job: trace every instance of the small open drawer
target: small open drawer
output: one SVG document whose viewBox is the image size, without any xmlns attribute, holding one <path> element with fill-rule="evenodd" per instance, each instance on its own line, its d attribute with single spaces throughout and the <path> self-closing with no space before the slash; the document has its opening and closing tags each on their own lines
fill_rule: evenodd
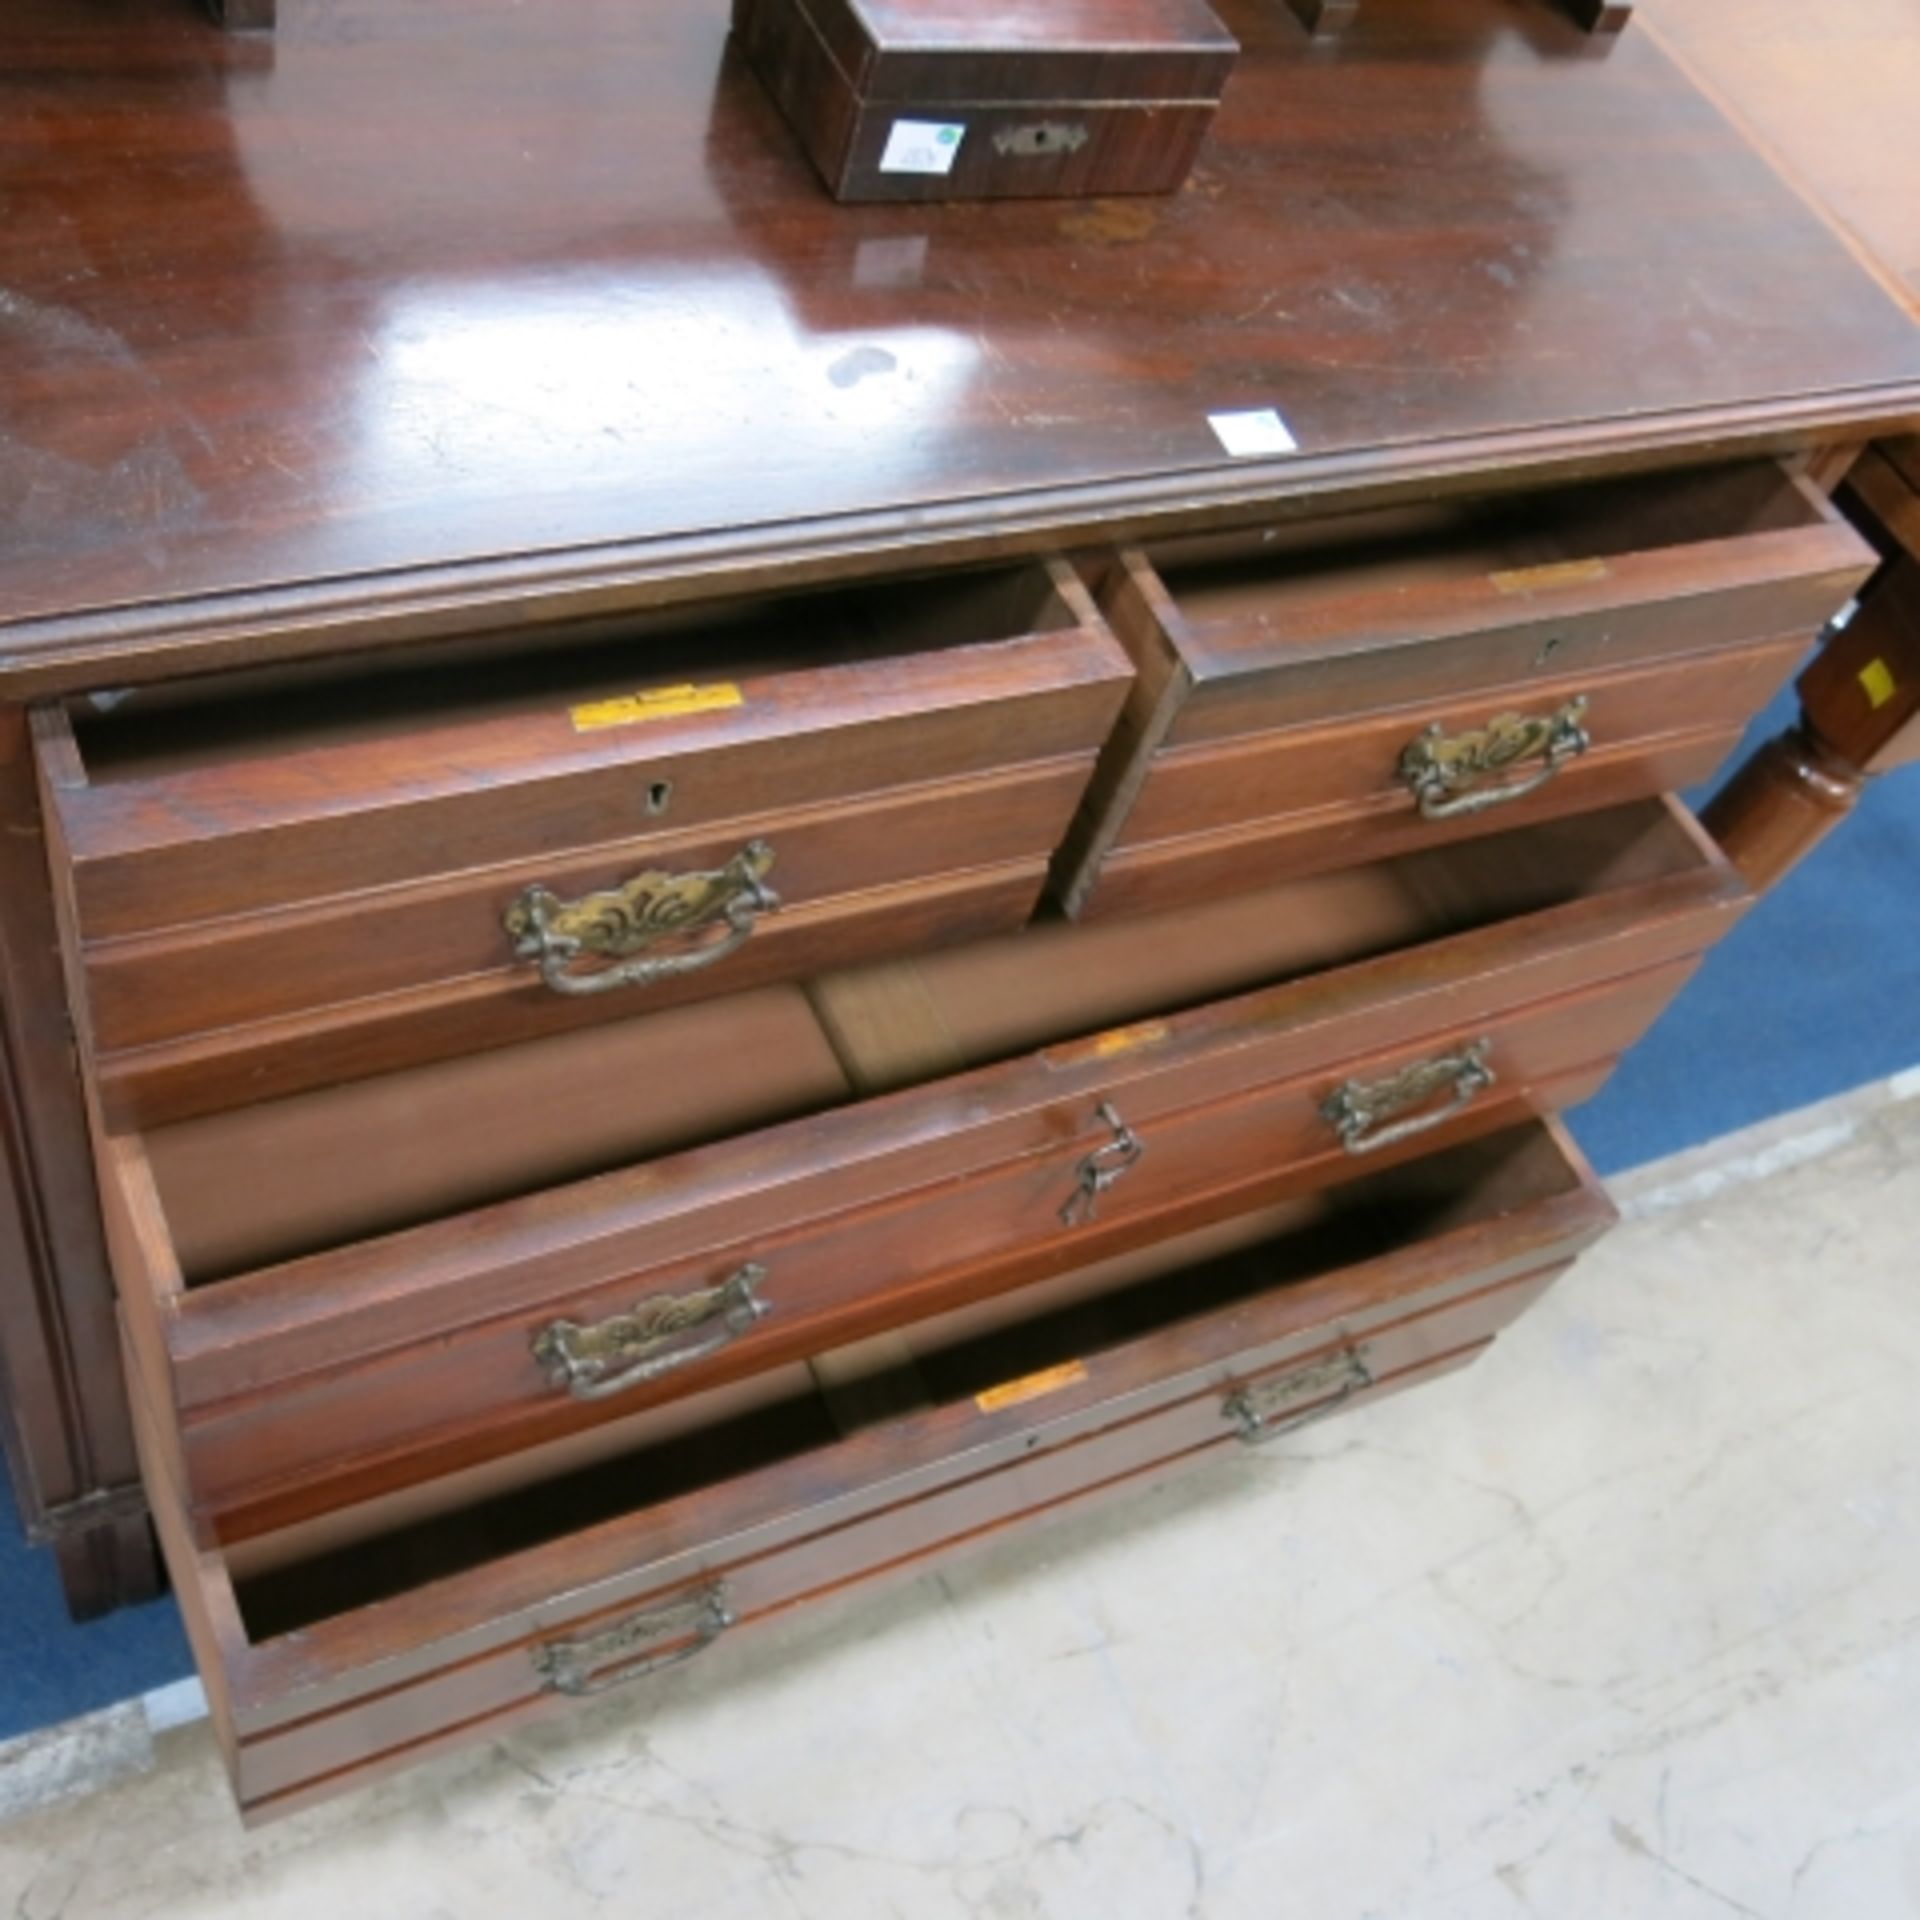
<svg viewBox="0 0 1920 1920">
<path fill-rule="evenodd" d="M 909 1328 L 879 1351 L 826 1354 L 751 1384 L 639 1416 L 564 1449 L 522 1456 L 420 1496 L 387 1501 L 223 1550 L 195 1547 L 147 1422 L 147 1473 L 168 1557 L 244 1809 L 255 1818 L 287 1811 L 457 1741 L 491 1737 L 524 1719 L 673 1667 L 760 1618 L 888 1572 L 907 1573 L 1031 1517 L 1234 1450 L 1466 1362 L 1612 1220 L 1609 1204 L 1558 1129 L 1532 1123 L 1058 1282 L 1048 1289 Z"/>
<path fill-rule="evenodd" d="M 1873 563 L 1873 554 L 1818 493 L 1768 464 L 1571 489 L 1510 500 L 1395 509 L 1295 527 L 1260 527 L 1121 553 L 1101 590 L 1103 609 L 1139 671 L 1129 702 L 1058 863 L 1059 893 L 1075 916 L 1159 910 L 1251 885 L 1693 784 L 1711 775 Z"/>
<path fill-rule="evenodd" d="M 38 754 L 82 998 L 106 1112 L 148 1123 L 875 957 L 1018 927 L 1028 916 L 1132 673 L 1070 568 L 1049 563 L 655 617 L 613 633 L 400 669 L 227 675 L 210 687 L 150 688 L 37 712 Z"/>
<path fill-rule="evenodd" d="M 1427 854 L 1176 919 L 1037 931 L 915 964 L 906 996 L 890 971 L 813 983 L 835 1050 L 797 1031 L 789 1058 L 778 1036 L 796 1008 L 776 997 L 757 1006 L 770 1082 L 746 1087 L 703 1145 L 690 1115 L 667 1151 L 645 1061 L 674 1084 L 729 1003 L 676 1010 L 597 1036 L 617 1050 L 568 1103 L 573 1036 L 106 1142 L 102 1159 L 112 1250 L 131 1337 L 167 1426 L 198 1533 L 232 1542 L 554 1440 L 1197 1228 L 1586 1097 L 1656 1016 L 1749 896 L 1681 808 L 1660 801 Z"/>
</svg>

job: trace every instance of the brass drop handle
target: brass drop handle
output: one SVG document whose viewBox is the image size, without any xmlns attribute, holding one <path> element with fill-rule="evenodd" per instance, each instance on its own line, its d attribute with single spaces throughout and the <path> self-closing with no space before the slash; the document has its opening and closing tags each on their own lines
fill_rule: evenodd
<svg viewBox="0 0 1920 1920">
<path fill-rule="evenodd" d="M 760 916 L 781 906 L 780 898 L 764 883 L 776 859 L 770 844 L 754 840 L 719 870 L 686 874 L 648 871 L 612 890 L 565 902 L 544 887 L 530 887 L 508 909 L 502 920 L 518 958 L 537 961 L 542 981 L 552 992 L 575 997 L 596 995 L 691 974 L 713 966 L 743 946 L 756 930 Z M 696 943 L 658 954 L 650 950 L 670 941 L 691 940 Z M 577 968 L 581 960 L 618 963 Z M 717 930 L 720 938 L 698 939 Z"/>
<path fill-rule="evenodd" d="M 1488 1062 L 1492 1041 L 1484 1038 L 1455 1051 L 1419 1061 L 1379 1081 L 1348 1080 L 1326 1097 L 1320 1108 L 1321 1117 L 1334 1129 L 1347 1153 L 1358 1156 L 1372 1153 L 1441 1127 L 1497 1082 L 1497 1076 Z M 1393 1117 L 1424 1104 L 1444 1089 L 1452 1092 L 1446 1105 L 1398 1121 Z"/>
<path fill-rule="evenodd" d="M 1568 763 L 1587 752 L 1593 743 L 1583 723 L 1589 700 L 1581 695 L 1549 715 L 1500 714 L 1480 729 L 1448 737 L 1435 722 L 1408 744 L 1400 757 L 1399 772 L 1425 819 L 1441 821 L 1470 816 L 1519 801 L 1549 784 Z M 1489 777 L 1537 758 L 1543 765 L 1530 777 L 1493 787 L 1478 784 Z"/>
<path fill-rule="evenodd" d="M 724 1585 L 717 1584 L 663 1606 L 642 1612 L 592 1636 L 535 1645 L 530 1658 L 545 1691 L 576 1698 L 590 1697 L 638 1681 L 688 1661 L 707 1648 L 736 1621 L 727 1603 Z"/>
<path fill-rule="evenodd" d="M 1126 1125 L 1110 1102 L 1102 1102 L 1096 1110 L 1098 1118 L 1112 1130 L 1113 1138 L 1083 1158 L 1075 1168 L 1075 1189 L 1059 1211 L 1062 1225 L 1073 1226 L 1093 1220 L 1101 1196 L 1135 1166 L 1145 1153 L 1145 1143 Z"/>
<path fill-rule="evenodd" d="M 716 1287 L 685 1296 L 658 1296 L 625 1313 L 590 1327 L 562 1319 L 543 1327 L 532 1342 L 532 1354 L 552 1383 L 580 1402 L 611 1398 L 716 1354 L 758 1323 L 771 1309 L 756 1294 L 767 1275 L 764 1267 L 748 1263 Z"/>
<path fill-rule="evenodd" d="M 1279 1378 L 1239 1388 L 1224 1400 L 1221 1414 L 1235 1424 L 1240 1438 L 1249 1445 L 1264 1445 L 1328 1416 L 1356 1394 L 1377 1384 L 1361 1349 L 1350 1345 L 1334 1356 L 1314 1363 Z M 1282 1418 L 1304 1402 L 1311 1403 L 1302 1411 Z"/>
</svg>

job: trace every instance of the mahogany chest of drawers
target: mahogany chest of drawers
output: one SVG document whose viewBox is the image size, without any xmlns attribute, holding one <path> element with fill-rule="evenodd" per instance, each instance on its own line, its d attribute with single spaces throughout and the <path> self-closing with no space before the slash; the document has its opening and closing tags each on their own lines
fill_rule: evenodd
<svg viewBox="0 0 1920 1920">
<path fill-rule="evenodd" d="M 861 1595 L 979 1541 L 1467 1366 L 1610 1222 L 1610 1206 L 1557 1117 L 1599 1086 L 1752 900 L 1751 835 L 1720 844 L 1673 794 L 1712 775 L 1878 558 L 1827 499 L 1822 452 L 1920 412 L 1920 340 L 1638 35 L 1600 64 L 1554 15 L 1515 37 L 1494 2 L 1379 11 L 1310 68 L 1326 110 L 1301 120 L 1302 37 L 1278 7 L 1226 9 L 1245 48 L 1207 183 L 1144 215 L 1115 206 L 839 209 L 766 158 L 758 83 L 695 0 L 642 10 L 557 61 L 598 107 L 562 143 L 519 91 L 521 13 L 480 0 L 464 69 L 537 178 L 498 174 L 467 99 L 426 175 L 376 201 L 251 154 L 243 51 L 153 3 L 108 36 L 174 100 L 186 175 L 137 180 L 147 210 L 208 207 L 195 275 L 135 274 L 90 318 L 55 324 L 63 232 L 117 232 L 119 175 L 49 171 L 102 110 L 50 0 L 0 29 L 0 130 L 21 216 L 0 252 L 40 319 L 0 333 L 0 365 L 32 436 L 0 440 L 0 491 L 17 509 L 0 626 L 4 1339 L 15 1466 L 84 1604 L 139 1590 L 150 1508 L 247 1816 L 265 1818 L 692 1658 L 785 1607 Z M 452 27 L 391 28 L 371 0 L 346 38 L 281 23 L 276 84 L 355 103 L 363 132 L 324 137 L 345 170 L 366 128 L 413 124 Z M 1614 269 L 1628 253 L 1733 322 L 1597 366 L 1645 311 Z M 1490 87 L 1509 96 L 1509 170 L 1455 167 Z M 1213 415 L 1284 410 L 1292 455 L 1230 454 Z M 1571 253 L 1535 280 L 1539 210 L 1560 196 Z M 1306 178 L 1320 197 L 1289 225 L 1268 203 Z M 1426 117 L 1388 138 L 1409 67 Z"/>
</svg>

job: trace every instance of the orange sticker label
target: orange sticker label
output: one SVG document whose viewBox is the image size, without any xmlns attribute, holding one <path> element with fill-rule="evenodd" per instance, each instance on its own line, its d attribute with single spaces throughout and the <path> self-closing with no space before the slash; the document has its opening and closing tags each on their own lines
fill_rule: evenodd
<svg viewBox="0 0 1920 1920">
<path fill-rule="evenodd" d="M 1093 1056 L 1097 1058 L 1108 1058 L 1158 1043 L 1168 1037 L 1169 1029 L 1165 1022 L 1150 1022 L 1111 1031 L 1097 1037 L 1091 1044 Z"/>
<path fill-rule="evenodd" d="M 1859 679 L 1873 709 L 1877 710 L 1892 700 L 1897 690 L 1897 680 L 1885 659 L 1875 658 L 1860 672 Z"/>
<path fill-rule="evenodd" d="M 1518 595 L 1565 586 L 1591 583 L 1608 578 L 1608 564 L 1602 559 L 1586 559 L 1513 570 L 1497 571 L 1489 575 L 1492 585 L 1501 593 Z"/>
<path fill-rule="evenodd" d="M 1087 1368 L 1081 1361 L 1072 1361 L 1000 1386 L 976 1396 L 975 1404 L 982 1413 L 994 1413 L 1083 1382 L 1088 1378 Z"/>
<path fill-rule="evenodd" d="M 1104 1060 L 1163 1043 L 1172 1037 L 1172 1028 L 1165 1021 L 1152 1021 L 1106 1032 L 1086 1041 L 1050 1049 L 1043 1055 L 1050 1067 L 1058 1069 L 1088 1060 Z"/>
<path fill-rule="evenodd" d="M 707 685 L 680 685 L 578 706 L 571 710 L 572 724 L 577 732 L 590 732 L 740 707 L 745 702 L 741 688 L 732 682 Z"/>
</svg>

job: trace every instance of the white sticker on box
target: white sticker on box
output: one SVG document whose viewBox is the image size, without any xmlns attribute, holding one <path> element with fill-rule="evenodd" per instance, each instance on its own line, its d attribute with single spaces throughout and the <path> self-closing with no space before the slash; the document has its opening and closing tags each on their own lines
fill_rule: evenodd
<svg viewBox="0 0 1920 1920">
<path fill-rule="evenodd" d="M 1209 423 L 1227 453 L 1237 459 L 1291 454 L 1298 451 L 1298 444 L 1279 413 L 1273 409 L 1214 413 L 1209 416 Z"/>
<path fill-rule="evenodd" d="M 900 120 L 893 124 L 880 164 L 881 172 L 941 176 L 951 174 L 966 130 L 963 124 Z"/>
</svg>

